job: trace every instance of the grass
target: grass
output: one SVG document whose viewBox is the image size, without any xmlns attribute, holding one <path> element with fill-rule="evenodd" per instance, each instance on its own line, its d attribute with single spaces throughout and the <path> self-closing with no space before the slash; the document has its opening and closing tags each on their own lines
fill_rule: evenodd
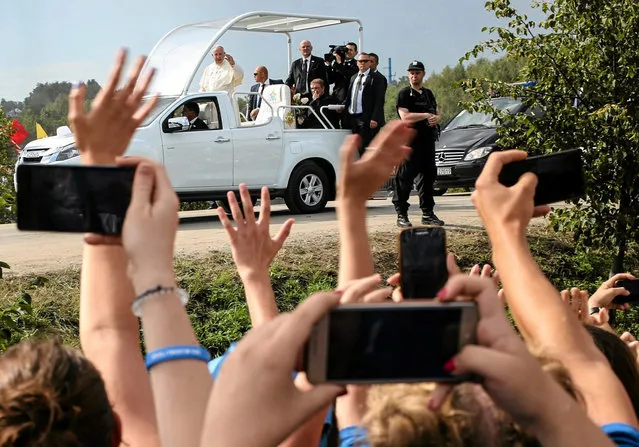
<svg viewBox="0 0 639 447">
<path fill-rule="evenodd" d="M 251 325 L 243 293 L 243 289 L 230 254 L 212 251 L 208 256 L 193 258 L 178 258 L 175 264 L 179 284 L 188 290 L 191 296 L 188 310 L 200 342 L 215 355 L 221 354 L 231 342 L 238 340 Z M 68 344 L 78 346 L 79 270 L 67 270 L 41 276 L 14 277 L 0 281 L 0 306 L 8 306 L 25 290 L 33 297 L 33 313 L 20 320 L 18 329 L 26 336 L 46 336 L 57 334 Z M 334 287 L 337 279 L 338 241 L 333 235 L 312 243 L 291 245 L 282 250 L 271 269 L 270 274 L 280 311 L 292 310 L 298 302 L 312 293 Z M 529 238 L 531 251 L 546 274 L 558 288 L 579 287 L 594 291 L 607 275 L 610 254 L 597 250 L 587 255 L 576 254 L 571 240 L 565 236 L 543 230 L 533 230 Z M 448 231 L 449 250 L 457 255 L 459 265 L 464 269 L 490 261 L 490 246 L 484 232 Z M 397 268 L 397 233 L 378 233 L 370 235 L 377 272 L 388 278 Z M 632 310 L 618 316 L 618 322 L 623 329 L 633 330 L 639 335 L 636 311 Z M 629 270 L 637 272 L 639 266 L 639 259 L 636 251 L 630 251 L 627 262 Z"/>
</svg>

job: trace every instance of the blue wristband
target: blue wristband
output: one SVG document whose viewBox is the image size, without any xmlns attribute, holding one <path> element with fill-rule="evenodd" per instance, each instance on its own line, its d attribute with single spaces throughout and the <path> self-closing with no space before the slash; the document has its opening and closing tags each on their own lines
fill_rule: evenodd
<svg viewBox="0 0 639 447">
<path fill-rule="evenodd" d="M 211 357 L 207 350 L 199 346 L 189 345 L 177 345 L 157 349 L 147 354 L 145 361 L 147 371 L 157 364 L 169 361 L 190 359 L 195 360 L 200 360 L 207 363 L 211 358 Z"/>
</svg>

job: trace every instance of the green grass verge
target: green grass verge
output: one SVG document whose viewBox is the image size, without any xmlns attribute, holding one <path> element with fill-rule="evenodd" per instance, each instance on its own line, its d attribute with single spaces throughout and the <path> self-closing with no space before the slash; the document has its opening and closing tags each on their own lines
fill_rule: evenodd
<svg viewBox="0 0 639 447">
<path fill-rule="evenodd" d="M 221 354 L 231 342 L 238 340 L 250 325 L 243 289 L 230 254 L 213 252 L 207 256 L 195 258 L 180 258 L 176 260 L 176 272 L 180 286 L 186 288 L 191 296 L 188 311 L 200 342 L 215 355 Z M 17 335 L 12 342 L 24 337 L 57 334 L 68 344 L 78 346 L 79 271 L 67 270 L 44 275 L 16 277 L 0 280 L 0 307 L 9 307 L 24 290 L 32 297 L 33 313 L 25 313 L 16 319 L 14 331 Z M 280 310 L 288 311 L 311 293 L 332 288 L 337 282 L 338 242 L 335 236 L 324 236 L 306 244 L 290 245 L 282 250 L 271 269 L 270 274 Z M 587 255 L 575 253 L 573 244 L 567 237 L 545 231 L 536 230 L 530 236 L 531 251 L 546 274 L 558 288 L 579 287 L 593 291 L 606 278 L 609 264 L 609 254 L 604 251 L 595 251 Z M 490 248 L 486 235 L 482 232 L 448 231 L 449 250 L 457 255 L 460 267 L 467 269 L 476 263 L 490 262 Z M 397 233 L 374 233 L 371 237 L 377 271 L 385 277 L 390 276 L 397 268 Z M 636 309 L 617 314 L 619 327 L 639 334 Z M 636 250 L 630 250 L 627 264 L 630 270 L 636 272 L 639 267 L 639 261 Z"/>
</svg>

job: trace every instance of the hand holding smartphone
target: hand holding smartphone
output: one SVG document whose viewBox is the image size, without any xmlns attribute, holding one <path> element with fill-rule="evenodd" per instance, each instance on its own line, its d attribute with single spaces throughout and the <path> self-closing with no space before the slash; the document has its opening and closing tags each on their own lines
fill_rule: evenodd
<svg viewBox="0 0 639 447">
<path fill-rule="evenodd" d="M 478 314 L 476 303 L 472 302 L 441 303 L 433 300 L 413 300 L 400 303 L 352 304 L 337 306 L 315 326 L 306 349 L 305 368 L 309 381 L 315 384 L 321 383 L 352 384 L 427 382 L 435 381 L 452 382 L 467 380 L 468 376 L 452 376 L 443 366 L 467 344 L 475 343 Z"/>
<path fill-rule="evenodd" d="M 614 298 L 612 302 L 614 304 L 627 304 L 625 303 L 634 304 L 639 303 L 639 279 L 631 280 L 627 279 L 617 281 L 615 287 L 622 287 L 630 292 L 630 294 L 625 296 L 619 295 Z"/>
<path fill-rule="evenodd" d="M 509 187 L 515 185 L 524 173 L 531 172 L 537 176 L 538 182 L 535 193 L 534 204 L 536 206 L 549 204 L 583 196 L 585 192 L 585 182 L 583 172 L 583 162 L 580 149 L 572 149 L 554 153 L 547 155 L 530 157 L 526 159 L 504 165 L 499 176 L 499 183 Z"/>
<path fill-rule="evenodd" d="M 92 233 L 107 235 L 120 235 L 131 197 L 135 167 L 56 165 L 20 164 L 17 171 L 17 226 L 20 231 L 42 231 Z"/>
</svg>

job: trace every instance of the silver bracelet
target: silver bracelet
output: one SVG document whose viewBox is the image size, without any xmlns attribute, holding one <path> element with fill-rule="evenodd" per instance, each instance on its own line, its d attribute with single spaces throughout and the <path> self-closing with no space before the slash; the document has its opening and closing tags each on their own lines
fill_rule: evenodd
<svg viewBox="0 0 639 447">
<path fill-rule="evenodd" d="M 146 290 L 135 299 L 131 305 L 131 309 L 134 315 L 141 318 L 141 306 L 151 297 L 157 295 L 162 295 L 173 294 L 177 296 L 184 307 L 189 302 L 189 296 L 187 291 L 183 289 L 175 287 L 165 287 L 158 285 L 157 287 Z"/>
</svg>

